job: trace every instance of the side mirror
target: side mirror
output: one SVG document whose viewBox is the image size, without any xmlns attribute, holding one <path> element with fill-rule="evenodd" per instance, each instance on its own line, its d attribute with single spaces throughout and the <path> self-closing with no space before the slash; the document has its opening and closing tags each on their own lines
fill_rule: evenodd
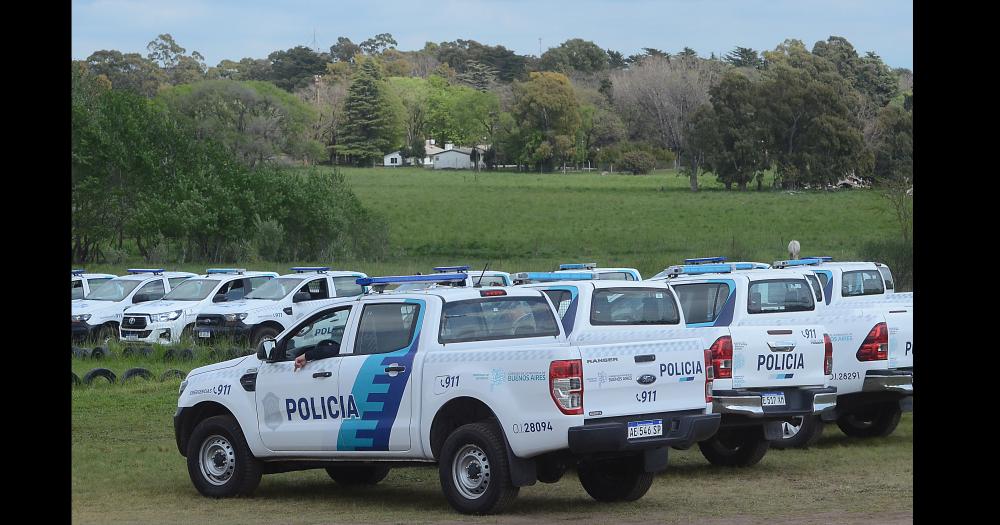
<svg viewBox="0 0 1000 525">
<path fill-rule="evenodd" d="M 293 297 L 293 303 L 307 301 L 311 299 L 311 295 L 307 292 L 296 292 Z"/>
<path fill-rule="evenodd" d="M 213 296 L 212 302 L 215 303 L 227 302 L 227 298 L 225 294 L 217 294 Z"/>
<path fill-rule="evenodd" d="M 149 294 L 137 294 L 133 296 L 133 301 L 132 299 L 133 304 L 136 304 L 149 301 L 152 300 L 152 299 Z"/>
<path fill-rule="evenodd" d="M 276 341 L 273 339 L 266 339 L 261 342 L 257 352 L 257 358 L 262 361 L 270 361 L 271 355 L 273 351 L 276 347 Z"/>
</svg>

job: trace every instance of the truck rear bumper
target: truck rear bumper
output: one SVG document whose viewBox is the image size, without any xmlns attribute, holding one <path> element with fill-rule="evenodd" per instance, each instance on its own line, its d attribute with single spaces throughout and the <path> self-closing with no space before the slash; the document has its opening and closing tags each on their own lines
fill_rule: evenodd
<svg viewBox="0 0 1000 525">
<path fill-rule="evenodd" d="M 867 371 L 861 392 L 895 392 L 905 394 L 913 394 L 913 375 L 912 370 L 904 370 L 891 369 L 887 370 L 871 370 Z"/>
<path fill-rule="evenodd" d="M 736 414 L 753 418 L 774 418 L 795 417 L 813 414 L 819 414 L 834 407 L 836 403 L 836 387 L 798 388 L 779 388 L 763 391 L 737 390 L 713 391 L 713 413 L 724 414 Z M 786 402 L 785 406 L 763 406 L 762 397 L 765 392 L 779 392 L 784 394 Z"/>
<path fill-rule="evenodd" d="M 687 448 L 697 442 L 710 438 L 718 430 L 721 418 L 719 414 L 668 413 L 645 414 L 628 417 L 604 418 L 590 420 L 585 425 L 568 428 L 568 439 L 570 451 L 576 454 L 587 454 L 603 452 L 636 451 L 671 446 L 679 448 Z M 663 432 L 661 436 L 628 439 L 628 422 L 647 421 L 656 419 L 662 420 Z"/>
</svg>

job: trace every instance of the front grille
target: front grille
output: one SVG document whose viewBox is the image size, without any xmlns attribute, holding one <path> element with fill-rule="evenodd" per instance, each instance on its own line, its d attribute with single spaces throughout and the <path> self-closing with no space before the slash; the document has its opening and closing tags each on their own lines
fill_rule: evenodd
<svg viewBox="0 0 1000 525">
<path fill-rule="evenodd" d="M 136 330 L 144 328 L 147 326 L 147 316 L 129 315 L 123 316 L 122 325 L 122 329 L 127 330 Z"/>
<path fill-rule="evenodd" d="M 222 315 L 198 315 L 196 322 L 197 326 L 222 326 L 224 323 L 224 319 Z"/>
</svg>

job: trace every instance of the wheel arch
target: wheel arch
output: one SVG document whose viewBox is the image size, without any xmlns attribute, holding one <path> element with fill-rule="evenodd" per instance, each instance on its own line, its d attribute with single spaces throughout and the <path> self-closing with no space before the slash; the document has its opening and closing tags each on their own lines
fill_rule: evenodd
<svg viewBox="0 0 1000 525">
<path fill-rule="evenodd" d="M 222 404 L 214 401 L 202 401 L 190 407 L 181 407 L 175 417 L 175 429 L 177 445 L 181 455 L 186 457 L 187 448 L 189 439 L 195 427 L 202 421 L 210 417 L 222 415 L 227 415 L 233 417 L 242 429 L 242 425 L 231 410 Z M 247 434 L 244 430 L 244 436 Z"/>
<path fill-rule="evenodd" d="M 484 401 L 468 396 L 460 396 L 450 400 L 440 407 L 435 414 L 431 425 L 429 438 L 432 455 L 434 459 L 438 459 L 445 440 L 457 428 L 465 424 L 491 419 L 498 419 L 496 415 Z"/>
</svg>

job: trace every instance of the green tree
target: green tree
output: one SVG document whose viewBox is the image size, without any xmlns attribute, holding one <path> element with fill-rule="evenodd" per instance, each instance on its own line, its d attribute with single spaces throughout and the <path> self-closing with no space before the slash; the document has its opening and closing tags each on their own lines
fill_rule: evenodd
<svg viewBox="0 0 1000 525">
<path fill-rule="evenodd" d="M 337 149 L 338 153 L 349 156 L 357 166 L 368 167 L 392 149 L 394 129 L 394 116 L 391 114 L 387 99 L 385 82 L 377 64 L 372 60 L 364 60 L 353 77 L 344 104 L 344 123 Z"/>
<path fill-rule="evenodd" d="M 557 47 L 548 50 L 542 54 L 540 64 L 543 70 L 568 72 L 572 70 L 589 73 L 605 70 L 608 65 L 608 54 L 601 48 L 592 42 L 577 38 L 573 38 L 564 42 Z"/>
<path fill-rule="evenodd" d="M 882 109 L 878 117 L 873 144 L 873 177 L 883 196 L 887 199 L 896 215 L 904 242 L 909 242 L 912 230 L 913 212 L 912 190 L 913 186 L 913 127 L 912 114 L 907 110 L 889 105 Z"/>
<path fill-rule="evenodd" d="M 168 82 L 172 85 L 176 85 L 194 82 L 205 78 L 205 74 L 207 69 L 204 63 L 204 58 L 198 51 L 193 51 L 190 55 L 186 55 L 186 49 L 180 46 L 169 33 L 161 34 L 147 45 L 148 54 L 147 58 L 157 64 L 164 72 Z"/>
<path fill-rule="evenodd" d="M 361 51 L 369 55 L 373 55 L 380 54 L 388 49 L 394 49 L 398 44 L 391 34 L 387 33 L 381 33 L 360 43 L 358 46 Z"/>
<path fill-rule="evenodd" d="M 621 69 L 627 67 L 628 64 L 624 55 L 620 52 L 615 50 L 607 49 L 606 52 L 608 56 L 608 69 Z"/>
<path fill-rule="evenodd" d="M 147 97 L 155 96 L 161 85 L 167 81 L 166 76 L 155 62 L 136 53 L 123 54 L 115 50 L 102 50 L 92 53 L 85 61 L 90 73 L 96 76 L 102 75 L 110 81 L 112 88 L 129 91 Z"/>
<path fill-rule="evenodd" d="M 698 125 L 703 127 L 694 134 L 702 140 L 709 136 L 707 143 L 702 143 L 702 149 L 705 153 L 705 169 L 714 173 L 728 190 L 735 183 L 741 191 L 746 190 L 747 184 L 760 176 L 767 167 L 767 158 L 765 146 L 765 129 L 759 119 L 757 105 L 761 99 L 758 87 L 745 76 L 734 70 L 724 75 L 720 83 L 710 90 L 712 112 L 710 116 L 701 114 Z"/>
<path fill-rule="evenodd" d="M 326 65 L 328 61 L 325 55 L 317 53 L 305 46 L 297 46 L 291 49 L 274 51 L 267 56 L 270 63 L 267 79 L 280 88 L 290 92 L 301 89 L 313 83 L 315 76 L 324 74 L 327 70 Z"/>
<path fill-rule="evenodd" d="M 556 164 L 571 159 L 575 151 L 575 137 L 581 122 L 578 101 L 569 79 L 561 73 L 549 72 L 531 72 L 527 82 L 516 82 L 513 87 L 514 100 L 512 114 L 519 123 L 519 147 L 521 159 L 529 159 L 541 171 L 551 171 Z"/>
<path fill-rule="evenodd" d="M 354 63 L 356 55 L 362 52 L 360 46 L 352 42 L 349 38 L 341 36 L 337 38 L 337 43 L 330 47 L 330 54 L 333 59 L 340 62 Z"/>
<path fill-rule="evenodd" d="M 763 68 L 764 62 L 757 51 L 751 48 L 740 47 L 738 46 L 724 56 L 723 60 L 735 67 L 759 69 Z"/>
</svg>

